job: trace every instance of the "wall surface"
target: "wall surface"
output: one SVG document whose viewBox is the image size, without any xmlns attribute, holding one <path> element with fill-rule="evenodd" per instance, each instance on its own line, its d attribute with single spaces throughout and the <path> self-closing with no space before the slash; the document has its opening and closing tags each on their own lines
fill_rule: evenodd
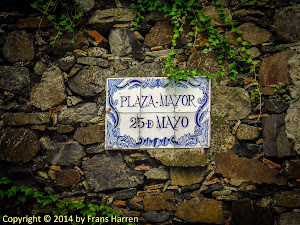
<svg viewBox="0 0 300 225">
<path fill-rule="evenodd" d="M 172 44 L 173 28 L 168 19 L 158 12 L 148 13 L 137 33 L 130 30 L 135 17 L 129 1 L 80 0 L 86 11 L 84 18 L 75 32 L 75 43 L 70 43 L 72 35 L 63 35 L 53 46 L 49 45 L 49 37 L 54 33 L 51 24 L 36 19 L 37 13 L 29 7 L 25 11 L 10 4 L 0 8 L 0 176 L 12 178 L 15 184 L 27 185 L 52 194 L 56 194 L 64 198 L 81 199 L 87 202 L 105 203 L 127 216 L 136 216 L 139 220 L 138 224 L 182 224 L 186 223 L 240 225 L 300 225 L 300 112 L 300 58 L 300 28 L 300 6 L 297 1 L 273 1 L 278 10 L 269 8 L 242 4 L 238 1 L 221 1 L 231 16 L 239 22 L 239 29 L 243 30 L 242 39 L 249 42 L 252 59 L 259 62 L 258 81 L 252 82 L 255 78 L 238 75 L 237 80 L 229 82 L 224 79 L 219 83 L 212 78 L 211 136 L 211 147 L 207 149 L 154 149 L 141 151 L 133 150 L 104 150 L 106 78 L 119 77 L 161 77 L 163 62 L 168 56 Z M 188 49 L 186 45 L 192 38 L 183 33 L 176 48 L 176 62 L 183 68 L 203 70 L 206 74 L 218 72 L 216 55 L 199 50 L 187 55 L 183 52 Z M 209 2 L 203 1 L 211 18 L 218 20 L 219 16 Z M 250 97 L 260 82 L 260 99 Z M 225 26 L 230 44 L 236 45 L 229 28 Z M 201 41 L 207 42 L 204 36 Z"/>
</svg>

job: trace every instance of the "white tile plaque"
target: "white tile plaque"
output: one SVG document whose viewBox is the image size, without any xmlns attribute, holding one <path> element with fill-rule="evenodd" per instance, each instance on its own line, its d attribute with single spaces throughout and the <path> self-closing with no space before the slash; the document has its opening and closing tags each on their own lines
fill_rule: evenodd
<svg viewBox="0 0 300 225">
<path fill-rule="evenodd" d="M 136 78 L 111 78 L 107 79 L 106 115 L 106 149 L 140 149 L 163 148 L 208 148 L 210 144 L 210 79 L 203 77 L 198 77 L 176 83 L 171 83 L 166 77 L 145 78 L 138 77 Z"/>
</svg>

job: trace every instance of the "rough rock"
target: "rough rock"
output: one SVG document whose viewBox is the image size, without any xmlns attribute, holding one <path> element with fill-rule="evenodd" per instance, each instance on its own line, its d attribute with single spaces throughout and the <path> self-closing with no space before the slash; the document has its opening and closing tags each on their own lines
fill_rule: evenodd
<svg viewBox="0 0 300 225">
<path fill-rule="evenodd" d="M 77 59 L 77 63 L 80 64 L 88 65 L 93 66 L 106 67 L 110 67 L 110 62 L 107 60 L 101 58 L 85 57 L 81 57 Z"/>
<path fill-rule="evenodd" d="M 146 52 L 146 55 L 153 57 L 168 57 L 170 52 L 173 51 L 171 52 L 175 52 L 175 54 L 179 54 L 184 52 L 184 50 L 182 49 L 166 49 L 157 51 Z"/>
<path fill-rule="evenodd" d="M 69 125 L 59 124 L 57 126 L 57 132 L 60 133 L 68 133 L 73 131 L 74 129 L 73 127 Z"/>
<path fill-rule="evenodd" d="M 73 50 L 77 49 L 81 49 L 82 47 L 86 45 L 86 40 L 82 32 L 80 30 L 79 32 L 75 32 L 75 36 L 71 33 L 67 33 L 63 34 L 60 38 L 56 40 L 53 51 L 54 53 L 55 54 L 59 56 L 64 56 L 66 52 L 73 52 Z M 73 38 L 76 41 L 72 42 Z"/>
<path fill-rule="evenodd" d="M 300 123 L 300 116 L 299 118 L 300 112 L 300 100 L 296 101 L 298 102 L 292 103 L 291 102 L 290 107 L 287 111 L 287 114 L 285 118 L 286 128 L 286 133 L 288 138 L 292 139 L 295 144 L 294 150 L 295 149 L 299 155 L 300 153 L 300 129 L 299 131 Z"/>
<path fill-rule="evenodd" d="M 159 46 L 170 45 L 172 42 L 173 34 L 174 36 L 173 28 L 172 24 L 171 24 L 167 21 L 162 21 L 164 22 L 159 22 L 155 24 L 155 26 L 151 28 L 150 32 L 145 37 L 145 39 L 144 44 L 149 47 Z"/>
<path fill-rule="evenodd" d="M 95 4 L 95 1 L 93 0 L 76 0 L 76 2 L 77 2 L 82 6 L 84 11 L 86 12 L 91 10 L 91 8 L 92 10 Z"/>
<path fill-rule="evenodd" d="M 41 81 L 32 88 L 30 99 L 32 105 L 44 111 L 45 110 L 58 105 L 64 101 L 67 97 L 65 93 L 66 92 L 66 88 L 64 82 L 64 80 L 62 76 L 61 71 L 58 67 L 52 67 L 47 70 L 47 71 L 43 73 Z"/>
<path fill-rule="evenodd" d="M 92 47 L 88 48 L 87 52 L 89 57 L 101 57 L 106 54 L 108 54 L 108 52 L 105 48 L 95 47 Z"/>
<path fill-rule="evenodd" d="M 45 17 L 44 17 L 41 19 L 37 18 L 37 16 L 28 16 L 30 17 L 22 18 L 18 19 L 18 20 L 17 24 L 18 28 L 38 28 L 51 27 L 51 24 L 49 20 Z"/>
<path fill-rule="evenodd" d="M 143 59 L 144 55 L 141 43 L 138 40 L 135 36 L 133 32 L 127 29 L 112 29 L 109 35 L 109 41 L 110 49 L 113 55 L 120 56 L 126 56 L 132 54 L 133 57 L 137 59 Z"/>
<path fill-rule="evenodd" d="M 34 67 L 34 72 L 38 75 L 42 75 L 46 69 L 47 66 L 43 63 L 44 62 L 40 60 L 38 61 L 37 61 Z"/>
<path fill-rule="evenodd" d="M 170 216 L 169 212 L 167 211 L 159 211 L 161 212 L 153 211 L 150 211 L 143 213 L 142 216 L 144 219 L 150 222 L 157 223 L 161 223 L 167 220 Z"/>
<path fill-rule="evenodd" d="M 88 24 L 96 24 L 101 26 L 102 25 L 113 24 L 121 22 L 129 22 L 134 20 L 136 16 L 134 12 L 135 11 L 131 9 L 121 8 L 110 8 L 112 9 L 100 10 L 96 10 L 93 14 L 91 18 L 89 19 Z"/>
<path fill-rule="evenodd" d="M 240 140 L 253 140 L 259 137 L 260 134 L 262 129 L 258 127 L 250 126 L 245 124 L 241 124 L 238 128 L 237 133 L 237 138 Z"/>
<path fill-rule="evenodd" d="M 101 153 L 105 151 L 104 146 L 105 145 L 101 144 L 98 146 L 93 146 L 86 149 L 86 152 L 90 154 L 97 154 Z"/>
<path fill-rule="evenodd" d="M 265 107 L 268 111 L 276 113 L 281 113 L 288 109 L 289 107 L 289 105 L 283 101 L 281 100 L 267 99 L 263 102 L 265 103 Z"/>
<path fill-rule="evenodd" d="M 265 155 L 270 156 L 276 156 L 278 155 L 280 157 L 294 155 L 291 153 L 293 153 L 291 149 L 291 144 L 287 138 L 286 132 L 285 131 L 286 129 L 284 125 L 285 121 L 285 115 L 283 114 L 277 114 L 279 115 L 274 114 L 267 117 L 263 118 L 263 129 L 262 136 L 264 141 L 263 144 L 263 148 Z"/>
<path fill-rule="evenodd" d="M 25 125 L 42 124 L 49 123 L 50 119 L 50 117 L 49 113 L 5 113 L 3 116 L 3 120 L 4 124 L 11 125 Z"/>
<path fill-rule="evenodd" d="M 59 186 L 66 187 L 73 186 L 71 185 L 75 184 L 79 183 L 80 179 L 80 175 L 78 171 L 73 169 L 70 169 L 66 170 L 62 170 L 57 173 L 56 184 Z"/>
<path fill-rule="evenodd" d="M 4 66 L 0 66 L 0 89 L 18 94 L 20 94 L 29 95 L 30 83 L 30 72 L 28 68 L 22 67 Z"/>
<path fill-rule="evenodd" d="M 94 125 L 87 127 L 80 127 L 75 131 L 74 138 L 79 142 L 84 145 L 92 144 L 102 142 L 106 141 L 105 140 L 105 134 L 104 125 L 102 124 L 96 124 L 98 125 Z"/>
<path fill-rule="evenodd" d="M 259 57 L 261 54 L 258 48 L 257 47 L 253 47 L 249 49 L 250 53 L 250 58 L 254 59 Z M 247 56 L 246 52 L 242 52 L 240 53 L 242 57 L 247 57 Z"/>
<path fill-rule="evenodd" d="M 295 99 L 299 99 L 300 97 L 300 50 L 299 48 L 292 57 L 288 60 L 288 64 L 289 72 L 293 85 L 290 89 L 290 93 L 291 97 Z"/>
<path fill-rule="evenodd" d="M 292 191 L 286 191 L 278 193 L 275 196 L 275 204 L 278 206 L 289 208 L 299 208 L 300 206 L 300 192 Z"/>
<path fill-rule="evenodd" d="M 135 187 L 139 184 L 143 184 L 143 175 L 139 172 L 130 169 L 123 160 L 123 158 L 120 154 L 112 155 L 102 154 L 104 155 L 98 155 L 91 158 L 86 161 L 82 161 L 82 168 L 86 178 L 89 186 L 96 192 L 112 189 L 119 188 L 128 188 Z"/>
<path fill-rule="evenodd" d="M 174 205 L 170 202 L 170 200 L 174 199 L 174 193 L 172 192 L 167 192 L 154 196 L 150 196 L 144 197 L 143 202 L 145 212 L 146 211 L 150 211 L 167 210 L 172 211 L 176 209 Z"/>
<path fill-rule="evenodd" d="M 174 185 L 179 185 L 183 186 L 190 185 L 194 184 L 199 183 L 203 180 L 203 173 L 201 169 L 202 168 L 196 167 L 183 168 L 177 167 L 171 167 L 170 171 L 171 179 L 171 184 Z"/>
<path fill-rule="evenodd" d="M 268 42 L 270 39 L 270 32 L 266 30 L 259 27 L 252 23 L 245 23 L 238 27 L 242 32 L 241 37 L 244 40 L 249 42 L 249 44 L 254 45 L 263 44 L 261 43 Z"/>
<path fill-rule="evenodd" d="M 170 175 L 167 169 L 161 168 L 152 168 L 144 174 L 147 178 L 147 179 L 156 180 L 166 180 L 170 178 Z"/>
<path fill-rule="evenodd" d="M 298 212 L 299 213 L 293 212 L 289 212 L 287 213 L 283 213 L 279 215 L 278 220 L 278 225 L 298 225 L 300 220 L 300 213 Z"/>
<path fill-rule="evenodd" d="M 63 124 L 69 124 L 84 123 L 88 123 L 92 120 L 97 117 L 98 109 L 96 103 L 87 103 L 83 104 L 77 105 L 73 107 L 68 107 L 66 110 L 62 111 L 58 118 L 59 122 Z"/>
<path fill-rule="evenodd" d="M 0 160 L 12 162 L 27 162 L 39 151 L 40 147 L 36 134 L 29 129 L 23 128 L 16 129 L 6 128 L 1 130 L 0 131 Z"/>
<path fill-rule="evenodd" d="M 246 90 L 242 88 L 234 87 L 225 87 L 219 86 L 214 89 L 214 90 L 212 94 L 212 114 L 216 117 L 221 117 L 227 120 L 235 120 L 244 119 L 251 111 L 251 106 L 250 97 Z"/>
<path fill-rule="evenodd" d="M 5 42 L 2 49 L 3 55 L 8 61 L 12 63 L 15 62 L 25 61 L 34 59 L 35 53 L 34 49 L 33 36 L 25 31 L 23 30 L 21 31 L 14 31 L 8 34 Z"/>
<path fill-rule="evenodd" d="M 137 189 L 135 188 L 129 188 L 131 189 L 127 189 L 114 192 L 113 196 L 115 200 L 116 199 L 121 200 L 133 198 L 136 194 L 137 193 Z"/>
<path fill-rule="evenodd" d="M 292 6 L 284 8 L 283 8 L 277 12 L 274 18 L 275 31 L 277 39 L 280 41 L 288 43 L 292 42 L 299 41 L 300 37 L 300 4 Z"/>
<path fill-rule="evenodd" d="M 232 217 L 231 224 L 234 225 L 252 225 L 256 224 L 263 225 L 274 225 L 274 221 L 273 217 L 272 212 L 271 210 L 267 208 L 263 208 L 258 206 L 250 200 L 243 200 L 239 201 L 234 201 L 232 204 Z"/>
<path fill-rule="evenodd" d="M 152 63 L 147 63 L 140 65 L 133 66 L 128 69 L 120 71 L 119 72 L 119 77 L 161 77 L 162 75 L 161 68 L 162 70 L 160 63 L 154 62 Z"/>
<path fill-rule="evenodd" d="M 74 56 L 65 56 L 67 57 L 60 58 L 58 61 L 58 65 L 63 71 L 67 71 L 75 64 L 76 60 Z"/>
<path fill-rule="evenodd" d="M 199 222 L 200 223 L 206 223 L 223 224 L 224 220 L 224 215 L 222 207 L 222 202 L 210 199 L 203 199 L 193 198 L 195 199 L 188 200 L 184 200 L 184 202 L 179 204 L 177 208 L 177 211 L 176 216 L 188 222 L 193 223 Z"/>
<path fill-rule="evenodd" d="M 288 177 L 294 179 L 300 178 L 300 161 L 298 160 L 293 160 L 291 161 L 290 162 L 290 166 L 288 172 Z"/>
<path fill-rule="evenodd" d="M 206 155 L 204 149 L 176 149 L 176 151 L 172 151 L 165 149 L 150 149 L 152 150 L 147 150 L 150 155 L 150 156 L 155 158 L 160 161 L 163 165 L 168 166 L 182 166 L 186 167 L 199 166 L 205 166 L 206 164 Z"/>
<path fill-rule="evenodd" d="M 215 6 L 208 6 L 203 9 L 203 15 L 208 16 L 211 18 L 211 23 L 218 25 L 222 25 L 226 24 L 223 19 L 220 18 L 220 13 L 219 15 L 218 8 Z M 225 15 L 230 19 L 232 18 L 231 15 L 230 10 L 226 8 L 224 8 Z"/>
<path fill-rule="evenodd" d="M 280 185 L 284 185 L 287 183 L 287 179 L 278 177 L 279 173 L 277 170 L 273 169 L 254 159 L 240 158 L 236 155 L 230 152 L 217 153 L 215 158 L 216 168 L 216 172 L 221 174 L 225 177 L 231 178 L 231 180 L 239 180 L 243 182 L 251 181 L 257 183 L 265 183 L 272 184 L 274 183 Z"/>
<path fill-rule="evenodd" d="M 105 90 L 106 84 L 106 79 L 111 76 L 112 76 L 112 71 L 109 69 L 102 69 L 96 66 L 92 66 L 87 69 L 83 69 L 79 72 L 73 77 L 69 79 L 69 86 L 72 91 L 83 96 L 95 96 L 97 95 L 104 90 Z"/>
<path fill-rule="evenodd" d="M 82 146 L 77 142 L 73 140 L 68 140 L 64 142 L 51 142 L 51 140 L 46 140 L 47 145 L 43 144 L 42 145 L 46 150 L 46 160 L 52 164 L 56 165 L 57 164 L 61 165 L 62 166 L 75 165 L 79 165 L 81 161 L 81 159 L 84 155 L 84 150 Z M 43 137 L 40 139 L 40 143 L 45 143 L 45 138 Z"/>
<path fill-rule="evenodd" d="M 218 67 L 218 63 L 216 55 L 215 56 L 212 52 L 206 53 L 201 52 L 203 51 L 197 51 L 191 55 L 187 63 L 188 69 L 191 70 L 196 70 L 201 71 L 205 74 L 216 74 L 221 69 Z"/>
<path fill-rule="evenodd" d="M 280 83 L 289 84 L 291 84 L 291 80 L 288 69 L 288 60 L 294 55 L 293 51 L 284 51 L 268 57 L 263 58 L 260 70 L 259 71 L 259 80 L 261 85 L 264 86 L 272 85 L 276 85 Z"/>
</svg>

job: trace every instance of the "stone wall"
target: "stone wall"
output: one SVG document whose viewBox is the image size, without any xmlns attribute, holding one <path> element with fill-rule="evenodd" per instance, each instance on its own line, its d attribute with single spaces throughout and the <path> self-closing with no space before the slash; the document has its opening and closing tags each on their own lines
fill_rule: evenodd
<svg viewBox="0 0 300 225">
<path fill-rule="evenodd" d="M 0 18 L 0 175 L 14 179 L 14 183 L 28 185 L 49 193 L 72 198 L 83 197 L 87 202 L 106 203 L 127 216 L 138 216 L 140 224 L 180 224 L 189 223 L 239 225 L 295 225 L 300 223 L 300 160 L 300 112 L 300 71 L 299 67 L 300 7 L 296 1 L 273 1 L 278 10 L 241 4 L 237 1 L 221 1 L 229 14 L 241 23 L 239 28 L 243 31 L 242 39 L 250 43 L 251 57 L 260 63 L 259 81 L 262 86 L 260 100 L 250 98 L 250 93 L 255 87 L 254 77 L 239 75 L 236 81 L 212 82 L 211 145 L 210 149 L 156 149 L 141 151 L 106 151 L 104 147 L 105 90 L 106 79 L 110 77 L 162 77 L 161 68 L 170 51 L 173 32 L 171 23 L 161 14 L 157 12 L 148 13 L 138 32 L 129 31 L 135 16 L 129 1 L 80 0 L 87 12 L 81 25 L 75 33 L 76 43 L 70 43 L 72 35 L 65 35 L 55 43 L 54 47 L 50 46 L 48 40 L 53 31 L 49 22 L 40 23 L 34 11 L 26 8 L 25 13 L 11 5 L 1 8 Z M 190 40 L 189 36 L 182 34 L 176 53 L 177 62 L 183 67 L 202 70 L 206 73 L 214 73 L 218 71 L 216 55 L 203 53 L 199 50 L 189 55 L 185 55 L 186 45 Z M 219 19 L 217 11 L 207 3 L 206 12 L 215 20 Z M 233 35 L 228 32 L 228 37 L 232 45 L 236 44 Z"/>
</svg>

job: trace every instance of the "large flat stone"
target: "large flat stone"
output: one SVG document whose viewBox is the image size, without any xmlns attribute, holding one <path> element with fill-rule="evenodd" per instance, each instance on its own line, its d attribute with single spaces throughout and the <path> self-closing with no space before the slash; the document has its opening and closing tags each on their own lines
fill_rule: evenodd
<svg viewBox="0 0 300 225">
<path fill-rule="evenodd" d="M 147 178 L 147 179 L 154 180 L 166 180 L 170 178 L 170 175 L 167 169 L 161 168 L 152 168 L 144 174 Z"/>
<path fill-rule="evenodd" d="M 84 145 L 92 144 L 97 143 L 104 142 L 105 140 L 105 136 L 104 125 L 102 124 L 96 124 L 98 125 L 94 125 L 87 127 L 80 127 L 75 131 L 74 138 L 79 142 Z"/>
<path fill-rule="evenodd" d="M 69 124 L 84 123 L 88 123 L 92 120 L 97 117 L 98 113 L 98 108 L 96 104 L 97 103 L 87 103 L 83 104 L 77 105 L 73 107 L 68 107 L 66 110 L 62 111 L 58 118 L 59 122 L 63 124 Z"/>
<path fill-rule="evenodd" d="M 37 136 L 34 132 L 29 129 L 24 128 L 14 129 L 8 128 L 0 130 L 0 160 L 12 162 L 27 162 L 39 151 L 40 147 Z"/>
<path fill-rule="evenodd" d="M 288 43 L 298 41 L 300 38 L 300 4 L 280 9 L 275 15 L 274 18 L 275 31 L 277 39 L 280 41 Z"/>
<path fill-rule="evenodd" d="M 225 177 L 231 178 L 231 180 L 238 180 L 242 182 L 246 182 L 251 181 L 257 183 L 262 183 L 284 185 L 287 183 L 287 179 L 278 177 L 279 173 L 277 170 L 273 169 L 254 159 L 240 158 L 236 155 L 231 152 L 224 152 L 216 154 L 215 160 L 216 166 L 216 172 L 221 174 Z"/>
<path fill-rule="evenodd" d="M 80 71 L 73 77 L 68 81 L 70 89 L 76 93 L 83 96 L 95 96 L 102 92 L 105 88 L 106 84 L 106 78 L 107 78 L 112 75 L 112 71 L 109 69 L 104 69 L 100 68 L 97 66 L 90 66 L 89 68 L 85 69 L 83 69 Z"/>
<path fill-rule="evenodd" d="M 176 209 L 174 205 L 173 205 L 167 200 L 171 200 L 174 199 L 174 193 L 172 192 L 164 192 L 166 193 L 162 193 L 156 196 L 148 196 L 143 199 L 144 209 L 146 211 L 150 211 L 167 210 L 172 211 Z"/>
<path fill-rule="evenodd" d="M 288 177 L 294 179 L 300 178 L 300 160 L 292 160 L 291 162 L 290 160 L 290 165 L 288 173 Z"/>
<path fill-rule="evenodd" d="M 261 44 L 269 41 L 271 35 L 269 31 L 266 30 L 259 27 L 252 23 L 245 23 L 238 27 L 242 32 L 241 37 L 244 40 L 249 42 L 250 44 L 255 45 Z"/>
<path fill-rule="evenodd" d="M 171 180 L 171 184 L 174 185 L 178 185 L 185 186 L 194 184 L 199 183 L 203 180 L 203 173 L 201 169 L 202 168 L 196 167 L 183 168 L 181 167 L 172 167 L 170 170 Z"/>
<path fill-rule="evenodd" d="M 275 204 L 278 206 L 289 208 L 299 208 L 300 206 L 300 192 L 294 191 L 286 191 L 278 193 L 275 196 Z"/>
<path fill-rule="evenodd" d="M 291 80 L 290 75 L 288 69 L 288 60 L 294 55 L 293 51 L 285 51 L 273 55 L 268 57 L 263 58 L 260 70 L 259 71 L 259 81 L 262 86 L 275 85 L 282 83 L 287 84 L 291 84 Z"/>
<path fill-rule="evenodd" d="M 215 56 L 212 52 L 206 53 L 201 52 L 203 51 L 197 51 L 191 55 L 187 63 L 188 69 L 190 70 L 194 70 L 201 71 L 205 74 L 216 74 L 220 69 L 218 66 L 218 62 L 216 54 Z"/>
<path fill-rule="evenodd" d="M 24 67 L 3 66 L 0 66 L 0 89 L 1 89 L 18 94 L 20 94 L 29 95 L 30 85 L 30 72 L 28 68 Z"/>
<path fill-rule="evenodd" d="M 126 164 L 120 154 L 112 155 L 102 154 L 104 155 L 98 155 L 91 158 L 87 160 L 82 162 L 82 168 L 86 178 L 89 186 L 96 192 L 112 189 L 119 188 L 128 188 L 135 187 L 139 184 L 143 184 L 143 174 L 139 172 L 130 169 Z"/>
<path fill-rule="evenodd" d="M 121 22 L 127 22 L 132 21 L 135 19 L 135 15 L 134 10 L 125 8 L 110 8 L 112 9 L 100 10 L 96 10 L 91 17 L 88 22 L 88 24 L 93 24 L 102 25 L 113 24 Z"/>
<path fill-rule="evenodd" d="M 22 29 L 21 31 L 14 31 L 8 34 L 5 42 L 2 49 L 3 55 L 9 62 L 15 62 L 31 60 L 34 58 L 35 54 L 34 49 L 33 36 Z"/>
<path fill-rule="evenodd" d="M 185 167 L 200 166 L 205 166 L 206 164 L 206 155 L 204 149 L 177 149 L 173 151 L 171 151 L 167 149 L 154 149 L 150 150 L 147 151 L 150 155 L 150 156 L 155 158 L 160 161 L 166 166 L 181 166 Z"/>
<path fill-rule="evenodd" d="M 56 184 L 59 186 L 64 187 L 68 187 L 74 185 L 72 184 L 77 184 L 80 180 L 80 175 L 78 171 L 73 169 L 69 169 L 67 170 L 62 170 L 58 172 L 56 180 Z"/>
<path fill-rule="evenodd" d="M 292 139 L 295 144 L 294 150 L 295 149 L 299 155 L 300 153 L 300 128 L 299 130 L 300 124 L 300 116 L 299 118 L 300 112 L 300 100 L 296 101 L 298 102 L 292 103 L 291 102 L 290 107 L 287 111 L 287 114 L 285 118 L 286 128 L 286 133 L 288 138 Z"/>
<path fill-rule="evenodd" d="M 162 21 L 164 22 L 159 22 L 155 24 L 155 26 L 151 28 L 150 32 L 145 37 L 145 39 L 144 44 L 149 47 L 160 46 L 168 45 L 172 44 L 173 34 L 174 36 L 173 28 L 172 24 L 167 21 Z"/>
<path fill-rule="evenodd" d="M 299 225 L 300 217 L 300 213 L 293 212 L 289 212 L 287 213 L 283 213 L 279 215 L 278 220 L 278 225 Z"/>
<path fill-rule="evenodd" d="M 296 53 L 288 60 L 288 66 L 291 79 L 293 84 L 290 89 L 290 93 L 291 97 L 295 99 L 299 99 L 300 97 L 300 58 L 300 48 L 298 48 L 298 50 L 294 52 Z"/>
<path fill-rule="evenodd" d="M 157 62 L 152 62 L 154 63 L 146 63 L 139 65 L 133 66 L 128 69 L 127 69 L 120 71 L 119 72 L 119 77 L 161 77 L 162 75 L 161 69 L 162 69 L 161 65 Z"/>
<path fill-rule="evenodd" d="M 237 133 L 237 138 L 240 140 L 253 140 L 259 137 L 260 134 L 262 129 L 258 127 L 250 126 L 245 124 L 241 124 L 238 128 Z"/>
<path fill-rule="evenodd" d="M 67 97 L 65 91 L 66 93 L 66 88 L 64 82 L 61 71 L 58 67 L 52 67 L 47 70 L 47 71 L 43 73 L 41 81 L 32 88 L 30 99 L 32 105 L 44 111 L 45 110 L 58 105 L 64 101 Z"/>
<path fill-rule="evenodd" d="M 188 200 L 184 200 L 184 202 L 179 204 L 177 208 L 177 211 L 176 216 L 188 222 L 193 223 L 204 223 L 223 224 L 224 220 L 224 215 L 222 207 L 222 203 L 223 202 L 210 199 L 205 199 L 207 198 L 202 199 L 194 198 L 195 199 Z"/>
<path fill-rule="evenodd" d="M 11 125 L 25 125 L 30 124 L 28 125 L 40 124 L 44 124 L 49 123 L 50 119 L 50 117 L 49 113 L 5 113 L 3 116 L 3 120 L 4 124 Z"/>
</svg>

